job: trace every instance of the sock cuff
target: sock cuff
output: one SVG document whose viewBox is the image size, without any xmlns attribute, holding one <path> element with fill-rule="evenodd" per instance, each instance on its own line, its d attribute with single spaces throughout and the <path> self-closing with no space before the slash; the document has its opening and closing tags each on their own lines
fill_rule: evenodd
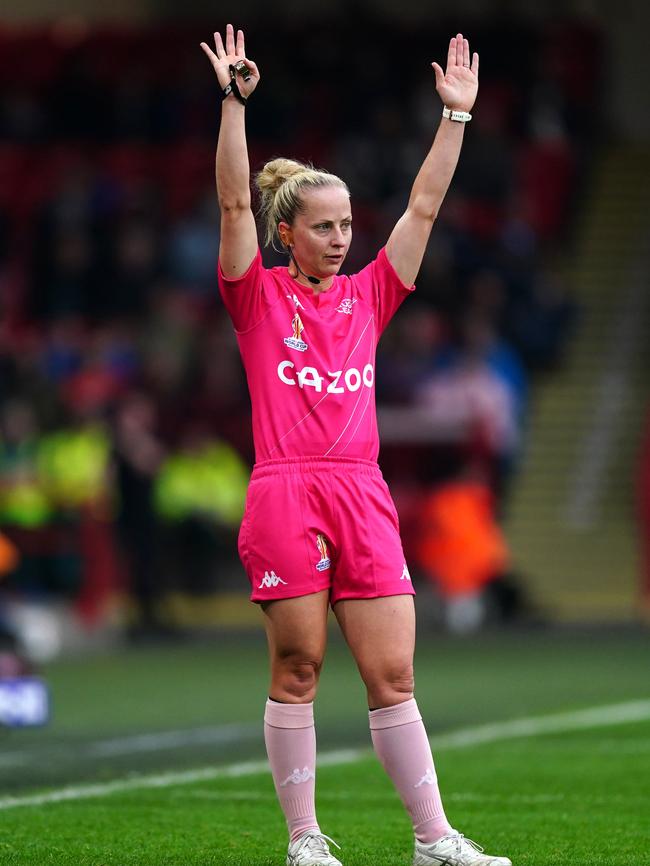
<svg viewBox="0 0 650 866">
<path fill-rule="evenodd" d="M 415 698 L 413 698 L 405 702 L 389 707 L 369 711 L 369 722 L 371 730 L 377 730 L 399 726 L 422 720 Z"/>
<path fill-rule="evenodd" d="M 313 727 L 314 723 L 313 708 L 313 702 L 302 704 L 289 704 L 277 702 L 268 699 L 266 703 L 264 718 L 265 723 L 272 727 L 287 729 L 296 729 Z"/>
</svg>

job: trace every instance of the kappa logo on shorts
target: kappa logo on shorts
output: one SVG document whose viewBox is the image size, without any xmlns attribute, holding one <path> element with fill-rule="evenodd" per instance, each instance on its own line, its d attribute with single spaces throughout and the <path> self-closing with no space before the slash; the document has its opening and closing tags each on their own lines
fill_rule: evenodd
<svg viewBox="0 0 650 866">
<path fill-rule="evenodd" d="M 317 547 L 321 555 L 321 559 L 316 565 L 316 569 L 320 572 L 329 568 L 331 564 L 331 561 L 328 555 L 327 543 L 324 535 L 318 533 L 316 541 Z"/>
<path fill-rule="evenodd" d="M 291 337 L 284 338 L 284 344 L 290 348 L 303 352 L 307 350 L 308 346 L 301 338 L 301 335 L 304 330 L 304 326 L 298 312 L 296 312 L 291 322 L 293 333 Z"/>
<path fill-rule="evenodd" d="M 401 575 L 400 580 L 406 580 L 411 581 L 411 579 L 409 571 L 406 563 L 404 563 L 403 570 Z"/>
<path fill-rule="evenodd" d="M 279 584 L 287 585 L 287 582 L 283 580 L 272 571 L 265 571 L 264 576 L 261 583 L 258 588 L 259 589 L 266 587 L 268 588 L 275 587 Z"/>
</svg>

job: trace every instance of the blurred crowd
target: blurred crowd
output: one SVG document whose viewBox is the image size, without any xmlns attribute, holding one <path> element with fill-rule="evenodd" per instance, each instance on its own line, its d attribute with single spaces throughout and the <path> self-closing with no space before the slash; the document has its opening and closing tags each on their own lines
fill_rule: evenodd
<svg viewBox="0 0 650 866">
<path fill-rule="evenodd" d="M 220 230 L 213 175 L 220 100 L 213 72 L 199 48 L 211 26 L 90 29 L 78 19 L 65 19 L 46 28 L 0 32 L 0 531 L 18 556 L 0 554 L 7 589 L 14 595 L 72 597 L 86 623 L 100 621 L 116 592 L 130 590 L 136 627 L 162 629 L 161 597 L 173 588 L 200 594 L 220 589 L 220 564 L 232 558 L 252 454 L 248 396 L 234 335 L 219 299 L 214 279 Z M 436 225 L 419 279 L 417 295 L 402 308 L 379 348 L 377 375 L 385 472 L 398 486 L 407 552 L 448 597 L 470 594 L 509 571 L 507 547 L 498 525 L 525 441 L 527 420 L 536 378 L 560 366 L 578 314 L 558 265 L 571 231 L 573 202 L 585 175 L 598 120 L 599 33 L 576 21 L 532 26 L 511 21 L 478 26 L 469 36 L 482 55 L 480 94 L 453 186 Z M 439 24 L 397 28 L 378 21 L 363 23 L 363 40 L 336 18 L 321 22 L 258 22 L 246 28 L 248 50 L 263 76 L 247 112 L 252 170 L 277 154 L 307 159 L 344 177 L 353 193 L 354 239 L 346 271 L 353 272 L 373 258 L 405 206 L 411 183 L 431 142 L 441 108 L 428 62 L 445 56 L 450 29 Z M 277 53 L 264 34 L 271 25 L 292 49 Z M 272 250 L 264 259 L 268 265 L 283 263 Z"/>
</svg>

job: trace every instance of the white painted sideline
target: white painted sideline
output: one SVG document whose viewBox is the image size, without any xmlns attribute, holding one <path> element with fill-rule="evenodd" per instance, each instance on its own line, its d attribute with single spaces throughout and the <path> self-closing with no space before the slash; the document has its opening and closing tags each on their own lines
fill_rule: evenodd
<svg viewBox="0 0 650 866">
<path fill-rule="evenodd" d="M 130 735 L 80 744 L 65 744 L 0 753 L 0 768 L 17 767 L 58 758 L 71 759 L 116 757 L 204 745 L 222 745 L 259 737 L 260 724 L 232 724 L 177 730 L 171 730 Z"/>
<path fill-rule="evenodd" d="M 528 717 L 463 729 L 431 738 L 432 750 L 463 748 L 503 740 L 626 724 L 650 719 L 650 700 L 633 701 L 544 716 Z M 235 778 L 269 772 L 266 759 L 215 767 L 122 779 L 105 783 L 71 786 L 39 794 L 0 798 L 0 810 L 49 804 L 101 797 L 130 790 L 164 788 L 220 778 Z M 353 763 L 372 754 L 370 749 L 357 748 L 327 752 L 318 757 L 318 767 Z"/>
</svg>

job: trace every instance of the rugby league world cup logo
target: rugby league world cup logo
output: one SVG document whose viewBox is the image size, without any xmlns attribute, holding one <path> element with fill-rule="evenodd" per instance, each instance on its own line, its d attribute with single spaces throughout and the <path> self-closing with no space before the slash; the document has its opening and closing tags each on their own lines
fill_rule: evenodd
<svg viewBox="0 0 650 866">
<path fill-rule="evenodd" d="M 292 336 L 284 338 L 285 345 L 293 349 L 303 352 L 309 347 L 301 338 L 301 335 L 304 330 L 304 326 L 301 320 L 299 313 L 296 311 L 291 323 L 293 332 Z"/>
<path fill-rule="evenodd" d="M 316 565 L 317 571 L 324 571 L 330 567 L 331 563 L 328 553 L 327 545 L 325 537 L 319 533 L 316 540 L 317 547 L 321 557 L 320 561 Z"/>
</svg>

